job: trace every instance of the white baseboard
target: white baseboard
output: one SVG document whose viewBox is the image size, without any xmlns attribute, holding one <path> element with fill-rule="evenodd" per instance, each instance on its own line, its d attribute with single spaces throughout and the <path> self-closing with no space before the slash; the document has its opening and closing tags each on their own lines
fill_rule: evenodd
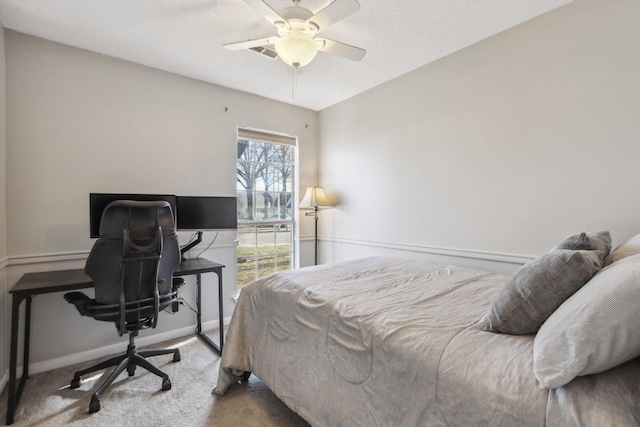
<svg viewBox="0 0 640 427">
<path fill-rule="evenodd" d="M 116 343 L 110 345 L 82 352 L 30 364 L 29 369 L 30 375 L 45 372 L 88 361 L 121 353 L 123 352 L 123 343 Z M 141 347 L 151 345 L 165 341 L 183 337 L 188 338 L 195 337 L 193 325 L 186 327 L 144 337 L 137 339 L 136 344 Z M 202 327 L 204 331 L 218 328 L 219 320 L 214 320 L 203 323 Z M 0 389 L 1 391 L 8 380 L 8 370 L 3 377 Z M 22 365 L 17 368 L 17 376 L 20 377 L 22 372 Z M 224 318 L 225 326 L 229 324 L 231 317 Z"/>
</svg>

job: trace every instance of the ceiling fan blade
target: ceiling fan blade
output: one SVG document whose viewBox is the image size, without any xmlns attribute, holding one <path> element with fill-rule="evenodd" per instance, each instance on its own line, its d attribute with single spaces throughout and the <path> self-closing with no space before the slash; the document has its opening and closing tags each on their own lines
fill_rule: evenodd
<svg viewBox="0 0 640 427">
<path fill-rule="evenodd" d="M 318 48 L 320 51 L 332 54 L 356 61 L 360 60 L 366 55 L 366 50 L 356 47 L 327 39 L 317 37 L 313 40 L 320 42 L 324 45 Z"/>
<path fill-rule="evenodd" d="M 317 25 L 320 31 L 341 20 L 352 14 L 360 9 L 360 6 L 357 0 L 336 0 L 321 10 L 308 20 L 309 21 Z"/>
<path fill-rule="evenodd" d="M 231 51 L 235 51 L 268 45 L 273 45 L 274 39 L 278 37 L 268 37 L 264 38 L 239 42 L 224 44 L 224 48 Z"/>
<path fill-rule="evenodd" d="M 246 4 L 253 8 L 253 9 L 259 13 L 266 19 L 270 22 L 275 25 L 275 21 L 286 21 L 275 11 L 266 3 L 262 0 L 243 0 Z"/>
</svg>

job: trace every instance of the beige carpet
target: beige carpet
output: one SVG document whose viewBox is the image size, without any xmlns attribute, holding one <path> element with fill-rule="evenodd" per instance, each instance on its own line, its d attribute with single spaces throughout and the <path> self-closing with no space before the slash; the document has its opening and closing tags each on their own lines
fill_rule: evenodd
<svg viewBox="0 0 640 427">
<path fill-rule="evenodd" d="M 16 413 L 14 426 L 62 426 L 66 425 L 99 427 L 134 426 L 261 426 L 309 426 L 306 422 L 282 403 L 259 379 L 252 375 L 248 383 L 236 384 L 223 396 L 213 395 L 212 391 L 216 383 L 220 358 L 204 341 L 194 336 L 189 336 L 152 347 L 163 348 L 178 345 L 181 353 L 181 361 L 174 363 L 171 355 L 154 357 L 149 360 L 168 374 L 172 382 L 171 391 L 161 391 L 161 379 L 138 366 L 134 377 L 128 377 L 126 370 L 101 397 L 101 411 L 88 415 L 88 407 L 91 395 L 105 377 L 100 374 L 94 379 L 83 380 L 79 389 L 69 389 L 69 383 L 75 371 L 91 366 L 96 361 L 31 376 L 26 383 L 22 398 Z M 0 413 L 2 425 L 6 419 L 7 392 L 5 388 L 0 401 Z M 123 337 L 122 352 L 126 351 L 127 341 Z M 216 330 L 207 332 L 211 337 L 218 337 Z"/>
</svg>

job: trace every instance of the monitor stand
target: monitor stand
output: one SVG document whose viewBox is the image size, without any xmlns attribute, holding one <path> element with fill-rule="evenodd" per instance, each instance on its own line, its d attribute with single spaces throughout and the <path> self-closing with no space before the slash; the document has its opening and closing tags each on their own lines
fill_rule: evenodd
<svg viewBox="0 0 640 427">
<path fill-rule="evenodd" d="M 197 245 L 202 242 L 202 237 L 203 233 L 202 231 L 198 231 L 196 240 L 193 241 L 186 245 L 180 250 L 181 254 L 181 258 L 183 262 L 186 259 L 184 255 L 184 254 Z"/>
</svg>

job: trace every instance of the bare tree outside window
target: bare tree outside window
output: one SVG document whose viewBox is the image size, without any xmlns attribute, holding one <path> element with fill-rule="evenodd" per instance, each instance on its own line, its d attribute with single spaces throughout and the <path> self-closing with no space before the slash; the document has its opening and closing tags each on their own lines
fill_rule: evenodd
<svg viewBox="0 0 640 427">
<path fill-rule="evenodd" d="M 271 273 L 291 269 L 293 265 L 293 246 L 292 241 L 293 219 L 292 211 L 294 164 L 293 146 L 238 138 L 237 173 L 238 215 L 238 284 L 239 288 Z"/>
</svg>

